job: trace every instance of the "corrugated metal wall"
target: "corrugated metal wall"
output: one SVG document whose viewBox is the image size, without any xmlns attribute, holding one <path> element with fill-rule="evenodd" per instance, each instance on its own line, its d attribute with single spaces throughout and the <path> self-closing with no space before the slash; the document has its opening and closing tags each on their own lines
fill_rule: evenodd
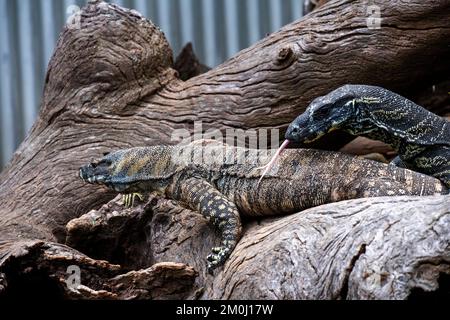
<svg viewBox="0 0 450 320">
<path fill-rule="evenodd" d="M 46 68 L 54 48 L 58 35 L 70 12 L 71 5 L 84 6 L 86 0 L 0 0 L 0 167 L 6 163 L 33 123 L 39 108 Z M 210 66 L 214 66 L 284 25 L 302 16 L 303 0 L 119 0 L 112 1 L 124 7 L 136 9 L 155 23 L 164 31 L 176 55 L 187 42 L 192 42 L 200 60 Z"/>
</svg>

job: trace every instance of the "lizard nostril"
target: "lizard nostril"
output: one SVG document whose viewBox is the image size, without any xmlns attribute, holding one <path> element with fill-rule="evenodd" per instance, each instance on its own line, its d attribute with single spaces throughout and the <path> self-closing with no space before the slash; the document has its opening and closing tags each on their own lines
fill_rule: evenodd
<svg viewBox="0 0 450 320">
<path fill-rule="evenodd" d="M 292 134 L 297 134 L 299 131 L 299 127 L 297 126 L 292 126 L 290 131 L 291 131 Z"/>
</svg>

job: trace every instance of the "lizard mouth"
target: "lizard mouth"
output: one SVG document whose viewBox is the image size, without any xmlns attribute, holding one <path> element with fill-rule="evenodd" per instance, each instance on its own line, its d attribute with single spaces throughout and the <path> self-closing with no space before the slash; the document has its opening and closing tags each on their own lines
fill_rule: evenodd
<svg viewBox="0 0 450 320">
<path fill-rule="evenodd" d="M 119 193 L 123 193 L 128 190 L 131 186 L 127 183 L 121 183 L 116 181 L 114 182 L 112 178 L 108 172 L 107 168 L 103 166 L 98 166 L 92 163 L 87 165 L 80 168 L 79 171 L 79 176 L 82 180 L 91 184 L 96 184 L 103 185 Z"/>
<path fill-rule="evenodd" d="M 93 184 L 106 184 L 109 176 L 106 171 L 105 168 L 96 166 L 92 164 L 87 164 L 89 165 L 84 166 L 79 169 L 79 177 L 84 181 Z"/>
</svg>

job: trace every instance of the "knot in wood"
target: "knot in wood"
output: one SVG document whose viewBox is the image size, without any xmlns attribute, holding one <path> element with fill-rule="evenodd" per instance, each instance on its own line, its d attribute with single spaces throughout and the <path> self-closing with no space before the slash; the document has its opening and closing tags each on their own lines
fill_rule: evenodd
<svg viewBox="0 0 450 320">
<path fill-rule="evenodd" d="M 151 199 L 150 204 L 152 207 L 156 206 L 158 203 L 158 198 L 155 197 Z"/>
<path fill-rule="evenodd" d="M 281 48 L 278 52 L 277 60 L 276 62 L 277 64 L 281 64 L 286 62 L 290 60 L 293 57 L 294 53 L 293 49 L 289 46 L 288 46 Z"/>
</svg>

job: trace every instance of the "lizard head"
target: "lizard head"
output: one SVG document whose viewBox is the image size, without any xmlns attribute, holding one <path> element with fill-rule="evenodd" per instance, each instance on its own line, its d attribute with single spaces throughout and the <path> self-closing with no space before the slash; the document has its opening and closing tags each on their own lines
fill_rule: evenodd
<svg viewBox="0 0 450 320">
<path fill-rule="evenodd" d="M 301 144 L 307 144 L 317 140 L 324 135 L 332 131 L 345 127 L 354 118 L 356 111 L 355 103 L 357 99 L 355 92 L 350 84 L 337 89 L 326 95 L 313 100 L 304 113 L 297 117 L 289 126 L 285 136 L 287 140 L 294 141 Z"/>
<path fill-rule="evenodd" d="M 152 147 L 145 147 L 126 149 L 107 154 L 101 158 L 79 168 L 79 175 L 82 180 L 89 183 L 103 185 L 117 192 L 122 193 L 142 192 L 161 191 L 168 184 L 167 180 L 175 173 L 175 169 L 171 160 L 169 151 L 170 147 L 162 146 L 156 146 Z"/>
</svg>

